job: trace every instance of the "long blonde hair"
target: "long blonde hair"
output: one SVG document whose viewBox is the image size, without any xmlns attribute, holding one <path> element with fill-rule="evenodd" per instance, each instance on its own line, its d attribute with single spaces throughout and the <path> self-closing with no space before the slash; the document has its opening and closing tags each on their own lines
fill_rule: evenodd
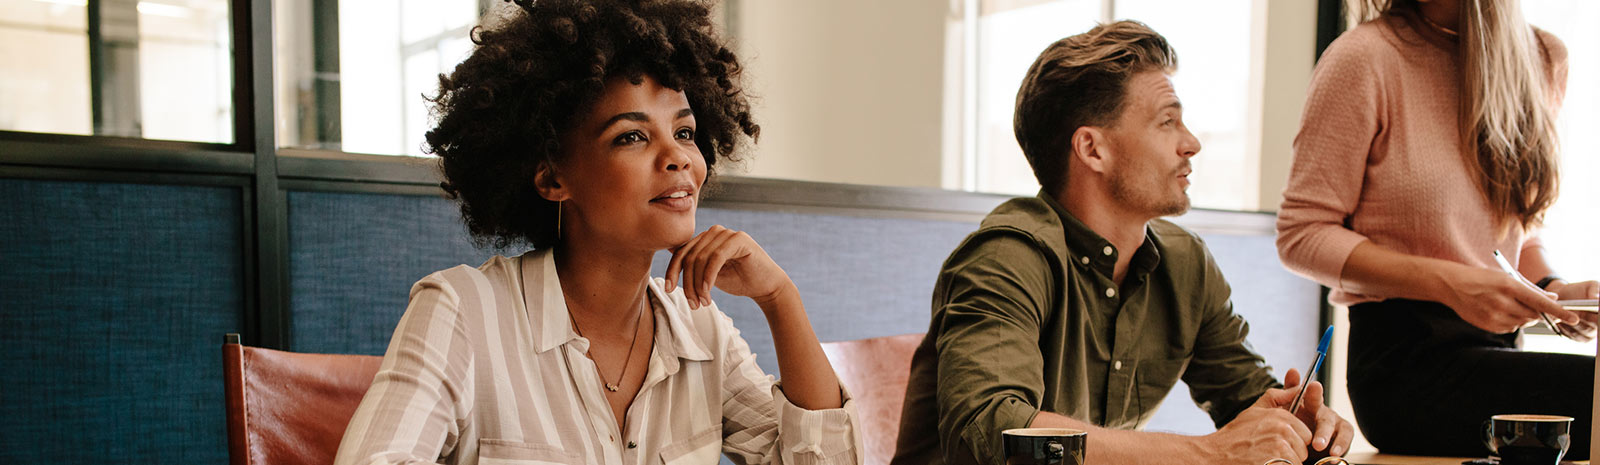
<svg viewBox="0 0 1600 465">
<path fill-rule="evenodd" d="M 1460 0 L 1458 55 L 1463 77 L 1460 93 L 1459 120 L 1465 157 L 1469 165 L 1479 168 L 1481 188 L 1491 208 L 1502 221 L 1514 220 L 1526 229 L 1542 223 L 1544 213 L 1555 201 L 1558 191 L 1557 141 L 1553 110 L 1556 103 L 1548 89 L 1542 51 L 1533 29 L 1524 21 L 1518 0 Z M 1391 14 L 1412 15 L 1412 20 L 1425 21 L 1415 0 L 1348 0 L 1350 25 Z"/>
</svg>

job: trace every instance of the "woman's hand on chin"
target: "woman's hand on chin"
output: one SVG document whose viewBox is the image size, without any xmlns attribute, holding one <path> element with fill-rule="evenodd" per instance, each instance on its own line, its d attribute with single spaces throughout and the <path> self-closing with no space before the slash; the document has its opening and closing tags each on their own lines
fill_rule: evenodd
<svg viewBox="0 0 1600 465">
<path fill-rule="evenodd" d="M 682 245 L 671 249 L 673 255 L 666 270 L 666 289 L 669 293 L 681 283 L 685 297 L 693 309 L 710 305 L 710 290 L 715 287 L 734 295 L 751 297 L 764 309 L 772 302 L 797 291 L 787 275 L 747 233 L 715 225 Z"/>
</svg>

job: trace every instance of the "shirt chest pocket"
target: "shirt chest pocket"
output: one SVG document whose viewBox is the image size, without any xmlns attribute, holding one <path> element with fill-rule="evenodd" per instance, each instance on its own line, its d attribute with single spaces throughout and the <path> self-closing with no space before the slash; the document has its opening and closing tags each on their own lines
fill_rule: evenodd
<svg viewBox="0 0 1600 465">
<path fill-rule="evenodd" d="M 479 439 L 479 465 L 558 465 L 579 464 L 583 463 L 579 455 L 553 445 L 526 443 L 495 439 Z"/>
<path fill-rule="evenodd" d="M 716 464 L 720 460 L 722 439 L 720 426 L 713 426 L 692 435 L 682 442 L 663 448 L 660 455 L 663 465 L 707 465 Z"/>
</svg>

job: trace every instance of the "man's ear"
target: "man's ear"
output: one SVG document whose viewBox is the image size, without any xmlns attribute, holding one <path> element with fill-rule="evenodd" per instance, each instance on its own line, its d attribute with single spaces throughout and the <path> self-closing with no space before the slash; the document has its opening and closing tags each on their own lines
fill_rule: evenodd
<svg viewBox="0 0 1600 465">
<path fill-rule="evenodd" d="M 559 202 L 568 199 L 570 195 L 561 182 L 560 173 L 552 163 L 545 162 L 540 164 L 535 173 L 534 182 L 540 196 L 548 201 Z"/>
<path fill-rule="evenodd" d="M 1101 128 L 1086 126 L 1081 126 L 1073 132 L 1070 140 L 1071 156 L 1077 159 L 1091 170 L 1098 173 L 1105 173 L 1108 168 L 1110 154 L 1109 150 L 1107 135 Z"/>
</svg>

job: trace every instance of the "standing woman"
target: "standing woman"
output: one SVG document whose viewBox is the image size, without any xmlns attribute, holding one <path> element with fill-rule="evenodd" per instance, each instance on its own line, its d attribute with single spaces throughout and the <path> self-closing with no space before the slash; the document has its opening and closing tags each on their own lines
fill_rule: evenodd
<svg viewBox="0 0 1600 465">
<path fill-rule="evenodd" d="M 427 147 L 440 157 L 446 192 L 459 200 L 467 228 L 484 243 L 532 245 L 521 257 L 494 257 L 477 268 L 461 266 L 430 274 L 416 284 L 377 376 L 351 421 L 336 458 L 338 464 L 409 463 L 716 464 L 723 453 L 740 463 L 856 463 L 860 446 L 853 411 L 814 335 L 794 283 L 747 234 L 716 226 L 696 236 L 695 211 L 712 166 L 758 133 L 740 86 L 738 60 L 713 33 L 707 5 L 687 0 L 521 0 L 521 9 L 495 25 L 474 29 L 475 50 L 450 75 L 442 77 L 436 103 L 437 126 L 427 134 Z M 732 321 L 709 300 L 712 287 L 756 300 L 771 327 L 783 380 L 781 389 L 760 369 Z M 665 279 L 649 277 L 652 256 L 663 249 L 673 253 Z"/>
<path fill-rule="evenodd" d="M 1359 0 L 1360 25 L 1333 42 L 1317 64 L 1294 149 L 1295 157 L 1278 222 L 1278 248 L 1283 262 L 1292 270 L 1332 288 L 1332 303 L 1350 306 L 1349 389 L 1358 423 L 1368 440 L 1384 452 L 1457 456 L 1483 456 L 1481 424 L 1495 413 L 1541 413 L 1575 417 L 1569 455 L 1587 456 L 1594 357 L 1519 351 L 1520 329 L 1549 315 L 1567 335 L 1586 340 L 1594 336 L 1593 314 L 1582 320 L 1553 300 L 1595 298 L 1600 285 L 1593 281 L 1569 283 L 1551 270 L 1537 234 L 1543 214 L 1556 198 L 1558 175 L 1554 118 L 1566 85 L 1566 48 L 1555 36 L 1525 24 L 1517 0 Z M 1531 285 L 1500 271 L 1492 253 L 1502 252 Z"/>
</svg>

